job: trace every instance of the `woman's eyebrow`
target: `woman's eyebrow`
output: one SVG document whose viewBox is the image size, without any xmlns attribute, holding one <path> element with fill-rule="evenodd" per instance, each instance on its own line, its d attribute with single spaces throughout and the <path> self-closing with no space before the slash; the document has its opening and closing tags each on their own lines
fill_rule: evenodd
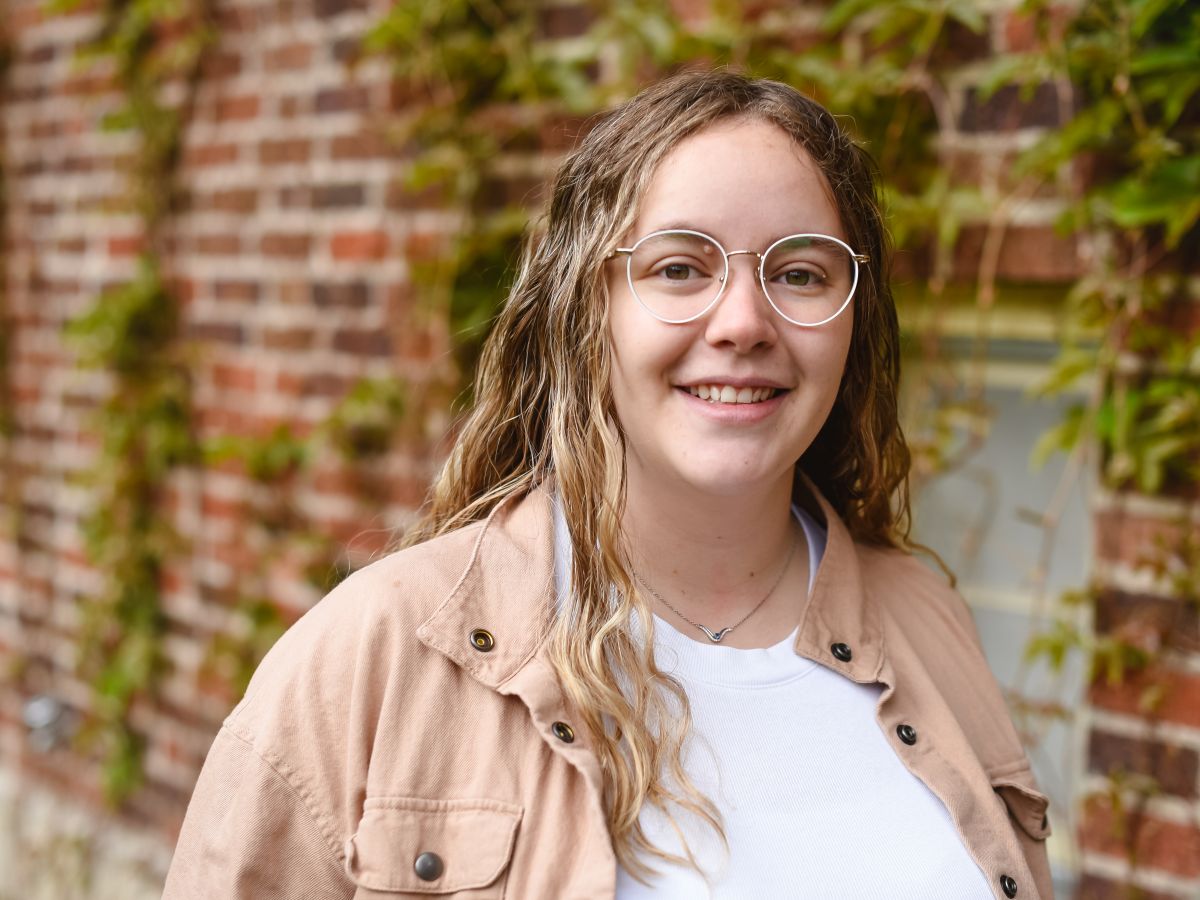
<svg viewBox="0 0 1200 900">
<path fill-rule="evenodd" d="M 661 225 L 647 230 L 645 233 L 648 234 L 661 231 L 678 230 L 698 231 L 702 233 L 709 234 L 710 232 L 703 228 L 699 227 L 692 223 L 677 220 L 677 221 Z"/>
</svg>

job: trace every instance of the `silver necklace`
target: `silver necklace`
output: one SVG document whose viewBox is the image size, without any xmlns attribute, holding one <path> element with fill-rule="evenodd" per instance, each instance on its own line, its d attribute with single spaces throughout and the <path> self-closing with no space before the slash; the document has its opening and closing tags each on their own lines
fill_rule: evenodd
<svg viewBox="0 0 1200 900">
<path fill-rule="evenodd" d="M 719 643 L 733 630 L 742 624 L 762 606 L 773 594 L 781 582 L 789 566 L 798 541 L 792 540 L 785 563 L 774 583 L 758 604 L 737 622 L 720 630 L 715 631 L 700 623 L 693 621 L 672 605 L 644 580 L 640 574 L 634 571 L 634 576 L 651 594 L 687 623 L 701 630 L 712 643 Z"/>
</svg>

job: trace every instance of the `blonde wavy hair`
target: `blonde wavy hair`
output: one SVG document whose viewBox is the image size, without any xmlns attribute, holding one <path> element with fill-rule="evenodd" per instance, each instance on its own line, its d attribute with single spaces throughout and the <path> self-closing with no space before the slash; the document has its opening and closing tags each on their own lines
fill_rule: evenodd
<svg viewBox="0 0 1200 900">
<path fill-rule="evenodd" d="M 661 160 L 683 139 L 720 120 L 751 118 L 776 124 L 810 155 L 829 182 L 849 245 L 871 257 L 856 291 L 852 340 L 836 403 L 814 442 L 797 463 L 820 488 L 857 541 L 903 549 L 928 549 L 910 542 L 909 453 L 898 422 L 899 331 L 887 275 L 889 255 L 873 163 L 824 108 L 787 85 L 721 70 L 684 72 L 657 83 L 601 118 L 557 172 L 545 224 L 527 237 L 516 280 L 485 345 L 475 379 L 474 401 L 446 463 L 432 487 L 425 515 L 403 541 L 411 545 L 485 517 L 496 505 L 553 477 L 573 549 L 572 591 L 549 634 L 549 651 L 564 688 L 593 738 L 603 775 L 608 824 L 617 859 L 641 880 L 652 872 L 647 856 L 699 867 L 685 841 L 686 860 L 651 845 L 637 820 L 645 803 L 658 808 L 678 827 L 677 810 L 693 813 L 724 837 L 718 810 L 695 786 L 681 766 L 681 751 L 692 721 L 681 683 L 657 669 L 653 657 L 653 619 L 648 601 L 636 588 L 621 528 L 626 476 L 623 441 L 611 396 L 608 300 L 602 261 L 634 224 L 641 199 Z M 629 629 L 634 612 L 648 634 L 640 641 Z"/>
</svg>

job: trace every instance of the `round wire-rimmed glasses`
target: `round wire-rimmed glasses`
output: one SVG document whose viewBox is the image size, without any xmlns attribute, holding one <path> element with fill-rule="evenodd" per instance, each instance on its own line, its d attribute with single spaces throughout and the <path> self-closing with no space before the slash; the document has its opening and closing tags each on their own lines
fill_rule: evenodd
<svg viewBox="0 0 1200 900">
<path fill-rule="evenodd" d="M 848 306 L 857 286 L 860 264 L 869 263 L 869 256 L 857 253 L 842 240 L 828 235 L 807 233 L 786 236 L 773 243 L 763 252 L 744 250 L 726 251 L 716 239 L 702 232 L 685 229 L 669 229 L 650 233 L 629 247 L 617 247 L 607 258 L 625 255 L 627 282 L 635 298 L 650 315 L 668 324 L 683 324 L 696 320 L 711 310 L 722 297 L 728 282 L 730 256 L 751 255 L 758 257 L 759 283 L 773 309 L 785 320 L 800 327 L 816 327 L 833 320 Z"/>
</svg>

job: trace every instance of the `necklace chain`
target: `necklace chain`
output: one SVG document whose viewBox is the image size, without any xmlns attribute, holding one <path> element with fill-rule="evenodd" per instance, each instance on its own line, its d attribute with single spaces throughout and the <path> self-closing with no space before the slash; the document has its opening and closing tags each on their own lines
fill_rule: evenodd
<svg viewBox="0 0 1200 900">
<path fill-rule="evenodd" d="M 733 630 L 742 624 L 751 616 L 761 608 L 777 589 L 789 567 L 790 563 L 798 542 L 792 539 L 787 558 L 774 583 L 763 597 L 748 613 L 735 623 L 722 629 L 715 631 L 700 623 L 693 621 L 670 603 L 650 585 L 645 580 L 637 571 L 632 572 L 635 577 L 653 596 L 686 622 L 702 631 L 712 643 L 719 643 Z"/>
</svg>

